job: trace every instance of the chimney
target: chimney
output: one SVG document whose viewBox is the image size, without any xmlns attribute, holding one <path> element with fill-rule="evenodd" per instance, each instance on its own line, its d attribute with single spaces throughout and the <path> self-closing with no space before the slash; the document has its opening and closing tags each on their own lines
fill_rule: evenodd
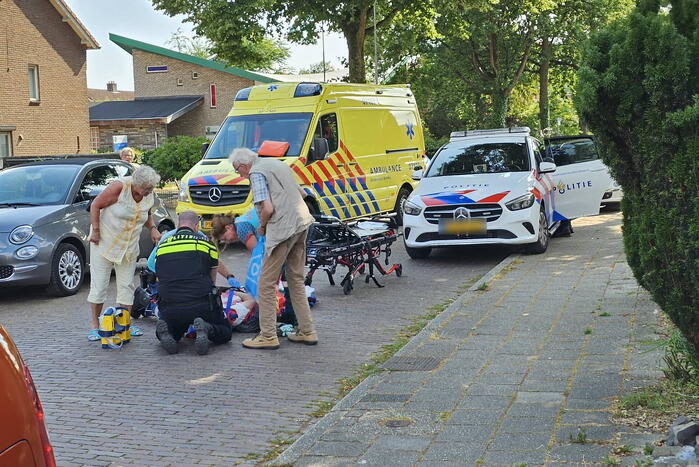
<svg viewBox="0 0 699 467">
<path fill-rule="evenodd" d="M 117 92 L 117 86 L 116 82 L 112 81 L 109 81 L 107 84 L 107 91 L 115 93 Z"/>
</svg>

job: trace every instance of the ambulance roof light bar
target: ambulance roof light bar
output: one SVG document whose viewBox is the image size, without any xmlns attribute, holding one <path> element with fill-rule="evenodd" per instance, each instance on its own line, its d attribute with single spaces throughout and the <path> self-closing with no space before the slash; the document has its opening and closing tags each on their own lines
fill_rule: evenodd
<svg viewBox="0 0 699 467">
<path fill-rule="evenodd" d="M 510 128 L 489 129 L 471 130 L 455 131 L 450 133 L 450 138 L 465 137 L 469 136 L 486 135 L 510 134 L 515 133 L 523 133 L 529 135 L 531 131 L 529 127 L 508 127 Z"/>
</svg>

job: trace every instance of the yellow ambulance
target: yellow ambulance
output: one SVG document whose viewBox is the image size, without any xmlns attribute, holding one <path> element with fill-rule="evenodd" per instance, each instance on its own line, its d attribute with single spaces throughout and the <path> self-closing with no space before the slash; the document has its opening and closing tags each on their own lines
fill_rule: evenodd
<svg viewBox="0 0 699 467">
<path fill-rule="evenodd" d="M 394 211 L 400 216 L 403 202 L 418 184 L 412 177 L 414 171 L 422 168 L 425 150 L 422 125 L 414 97 L 409 86 L 336 83 L 273 83 L 245 88 L 237 93 L 233 107 L 212 142 L 205 150 L 204 157 L 182 178 L 177 211 L 192 210 L 203 216 L 202 227 L 208 231 L 213 214 L 242 214 L 251 207 L 252 197 L 248 180 L 237 175 L 228 161 L 229 154 L 235 147 L 247 147 L 259 153 L 261 157 L 277 157 L 291 167 L 300 185 L 310 196 L 306 198 L 311 211 L 346 219 Z M 286 148 L 273 156 L 260 150 L 263 144 Z"/>
</svg>

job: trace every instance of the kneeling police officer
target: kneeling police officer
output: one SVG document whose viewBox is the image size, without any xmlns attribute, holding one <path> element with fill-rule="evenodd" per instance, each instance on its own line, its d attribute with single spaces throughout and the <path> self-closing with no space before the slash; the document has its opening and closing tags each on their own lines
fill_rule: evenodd
<svg viewBox="0 0 699 467">
<path fill-rule="evenodd" d="M 223 315 L 220 298 L 214 286 L 218 267 L 218 252 L 216 246 L 198 234 L 198 215 L 191 211 L 184 211 L 179 216 L 179 226 L 176 233 L 158 245 L 156 256 L 156 271 L 159 282 L 158 289 L 160 297 L 159 304 L 160 319 L 157 324 L 156 335 L 164 349 L 171 354 L 178 353 L 178 342 L 193 322 L 196 332 L 195 351 L 202 356 L 208 353 L 210 343 L 221 344 L 230 341 L 232 334 L 232 326 Z"/>
</svg>

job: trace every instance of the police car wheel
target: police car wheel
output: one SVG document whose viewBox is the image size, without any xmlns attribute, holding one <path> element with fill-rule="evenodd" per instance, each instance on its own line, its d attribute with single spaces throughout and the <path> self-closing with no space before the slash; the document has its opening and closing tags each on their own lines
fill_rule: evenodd
<svg viewBox="0 0 699 467">
<path fill-rule="evenodd" d="M 64 243 L 59 246 L 54 254 L 51 264 L 51 274 L 48 289 L 49 293 L 56 296 L 67 296 L 76 294 L 80 288 L 84 280 L 85 272 L 85 262 L 79 250 L 74 246 L 68 243 Z"/>
<path fill-rule="evenodd" d="M 431 248 L 411 248 L 406 245 L 405 247 L 408 254 L 410 258 L 415 259 L 425 259 L 429 256 L 431 252 Z"/>
<path fill-rule="evenodd" d="M 540 254 L 544 253 L 547 249 L 549 241 L 549 235 L 548 226 L 545 214 L 542 209 L 539 214 L 539 232 L 537 240 L 531 244 L 527 245 L 527 252 L 530 254 Z"/>
</svg>

